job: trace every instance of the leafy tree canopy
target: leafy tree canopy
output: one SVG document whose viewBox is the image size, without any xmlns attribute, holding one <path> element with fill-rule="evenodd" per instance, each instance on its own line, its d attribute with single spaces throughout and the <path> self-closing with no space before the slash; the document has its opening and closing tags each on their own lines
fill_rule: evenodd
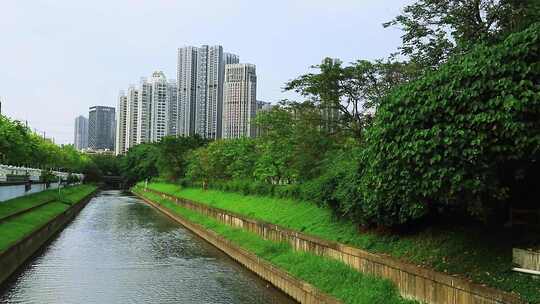
<svg viewBox="0 0 540 304">
<path fill-rule="evenodd" d="M 437 67 L 453 55 L 459 55 L 465 53 L 478 43 L 484 43 L 491 44 L 500 42 L 511 33 L 522 31 L 532 24 L 540 20 L 540 1 L 536 0 L 420 0 L 405 7 L 403 13 L 383 25 L 386 27 L 391 26 L 398 26 L 406 33 L 402 36 L 403 44 L 399 49 L 400 53 L 419 66 L 432 69 Z"/>
</svg>

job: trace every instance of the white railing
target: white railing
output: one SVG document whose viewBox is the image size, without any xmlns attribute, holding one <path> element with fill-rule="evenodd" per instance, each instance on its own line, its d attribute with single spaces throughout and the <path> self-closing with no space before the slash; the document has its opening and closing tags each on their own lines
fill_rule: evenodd
<svg viewBox="0 0 540 304">
<path fill-rule="evenodd" d="M 40 181 L 43 170 L 34 168 L 22 167 L 7 165 L 0 165 L 0 182 L 7 182 L 7 176 L 9 175 L 28 176 L 30 180 L 36 182 Z M 57 171 L 51 171 L 53 175 L 57 176 L 60 180 L 67 180 L 70 173 Z M 78 173 L 71 173 L 71 175 L 77 176 L 79 180 L 82 181 L 84 180 L 84 174 Z"/>
</svg>

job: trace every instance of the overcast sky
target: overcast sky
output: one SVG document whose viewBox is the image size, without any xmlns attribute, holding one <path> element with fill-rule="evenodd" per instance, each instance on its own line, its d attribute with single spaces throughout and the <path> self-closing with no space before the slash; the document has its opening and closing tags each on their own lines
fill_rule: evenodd
<svg viewBox="0 0 540 304">
<path fill-rule="evenodd" d="M 309 66 L 320 62 L 323 57 L 336 57 L 348 62 L 360 59 L 374 59 L 388 56 L 400 43 L 400 29 L 384 29 L 381 24 L 397 15 L 410 0 L 282 0 L 264 1 L 244 0 L 93 0 L 89 1 L 67 0 L 1 0 L 0 5 L 0 97 L 4 100 L 1 111 L 14 119 L 27 120 L 30 126 L 55 138 L 57 143 L 72 143 L 74 118 L 79 114 L 88 115 L 88 107 L 94 105 L 116 105 L 118 91 L 138 82 L 141 76 L 149 76 L 155 70 L 163 70 L 168 78 L 176 78 L 176 48 L 187 45 L 222 44 L 225 51 L 239 54 L 241 62 L 256 64 L 258 80 L 257 99 L 274 102 L 290 96 L 282 92 L 284 82 L 310 70 Z"/>
</svg>

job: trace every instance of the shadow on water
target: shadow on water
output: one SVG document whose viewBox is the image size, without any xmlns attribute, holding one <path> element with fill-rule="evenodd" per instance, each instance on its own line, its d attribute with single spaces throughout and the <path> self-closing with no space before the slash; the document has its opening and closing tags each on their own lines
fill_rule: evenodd
<svg viewBox="0 0 540 304">
<path fill-rule="evenodd" d="M 121 190 L 103 190 L 90 202 L 74 221 L 17 275 L 0 290 L 0 303 L 217 303 L 295 303 L 292 299 L 244 268 L 220 251 L 135 197 Z"/>
</svg>

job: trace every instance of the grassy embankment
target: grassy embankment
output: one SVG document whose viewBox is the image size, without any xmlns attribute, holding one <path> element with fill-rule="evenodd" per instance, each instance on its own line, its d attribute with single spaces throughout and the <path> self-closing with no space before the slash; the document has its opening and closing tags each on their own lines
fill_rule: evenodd
<svg viewBox="0 0 540 304">
<path fill-rule="evenodd" d="M 311 254 L 294 251 L 289 244 L 270 241 L 262 239 L 256 234 L 228 226 L 196 212 L 182 207 L 153 193 L 142 191 L 135 186 L 134 191 L 160 205 L 185 218 L 219 234 L 241 247 L 278 266 L 294 276 L 311 284 L 321 290 L 341 300 L 345 303 L 390 303 L 416 303 L 401 298 L 391 282 L 378 278 L 362 274 L 340 262 Z"/>
<path fill-rule="evenodd" d="M 39 193 L 17 198 L 0 203 L 0 252 L 8 248 L 13 244 L 24 237 L 45 224 L 56 216 L 67 210 L 71 205 L 77 203 L 97 188 L 91 185 L 79 185 L 62 189 L 58 198 L 58 189 L 44 191 Z M 48 201 L 52 201 L 51 202 L 6 220 L 2 219 L 21 211 L 41 204 Z"/>
<path fill-rule="evenodd" d="M 277 198 L 245 195 L 220 191 L 191 188 L 182 188 L 177 185 L 162 183 L 151 183 L 147 187 L 173 195 L 231 211 L 326 239 L 340 242 L 370 251 L 390 255 L 417 264 L 426 266 L 442 272 L 461 275 L 474 281 L 503 290 L 519 294 L 523 299 L 532 303 L 540 303 L 540 284 L 528 276 L 511 271 L 512 265 L 512 235 L 507 232 L 495 232 L 479 227 L 467 227 L 455 225 L 442 225 L 405 235 L 385 235 L 369 232 L 359 233 L 357 227 L 352 222 L 336 220 L 329 209 L 321 208 L 311 203 Z"/>
</svg>

